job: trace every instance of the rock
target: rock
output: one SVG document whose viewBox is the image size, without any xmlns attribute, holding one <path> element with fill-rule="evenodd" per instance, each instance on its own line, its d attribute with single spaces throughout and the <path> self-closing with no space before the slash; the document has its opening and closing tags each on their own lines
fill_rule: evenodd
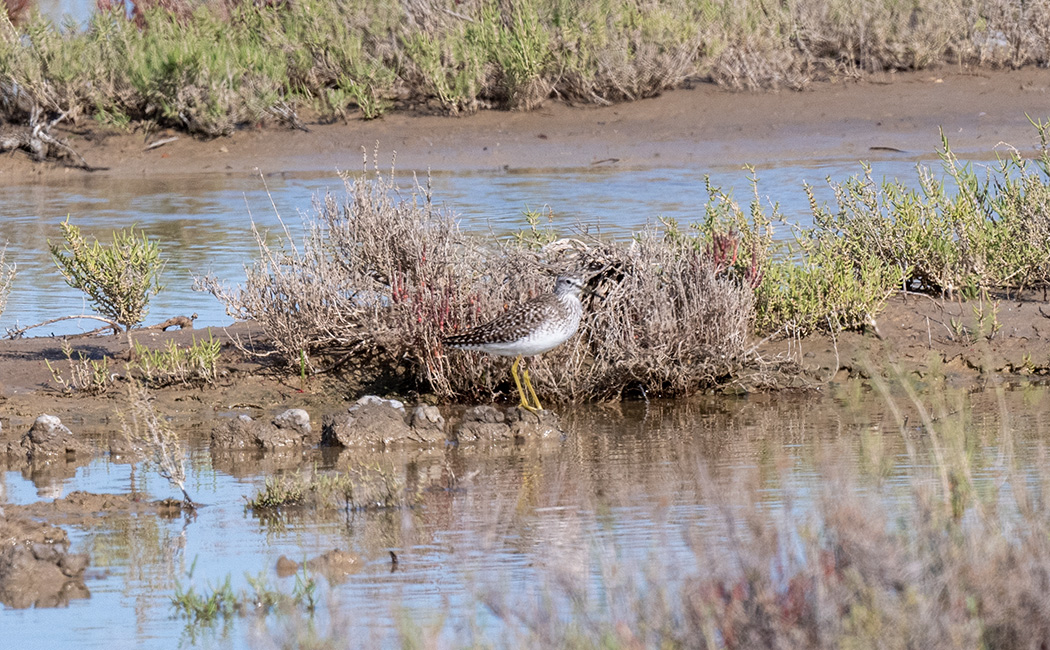
<svg viewBox="0 0 1050 650">
<path fill-rule="evenodd" d="M 325 419 L 322 431 L 322 444 L 347 447 L 356 446 L 383 447 L 409 438 L 412 431 L 405 419 L 404 411 L 390 404 L 370 401 L 364 402 L 359 401 L 344 414 Z"/>
<path fill-rule="evenodd" d="M 89 561 L 86 554 L 68 554 L 68 537 L 62 529 L 26 518 L 9 517 L 0 519 L 0 589 L 0 603 L 13 608 L 65 606 L 73 598 L 88 598 L 90 594 L 82 578 Z"/>
<path fill-rule="evenodd" d="M 434 444 L 445 440 L 444 419 L 436 407 L 420 405 L 414 411 L 410 423 L 403 404 L 396 400 L 387 400 L 373 396 L 365 396 L 343 413 L 325 417 L 322 429 L 322 444 L 330 446 L 383 448 L 394 445 L 411 443 Z"/>
<path fill-rule="evenodd" d="M 417 436 L 432 440 L 444 439 L 446 422 L 440 411 L 436 406 L 421 404 L 416 406 L 412 414 L 411 425 Z"/>
<path fill-rule="evenodd" d="M 311 444 L 312 430 L 308 413 L 302 409 L 289 409 L 277 415 L 268 425 L 257 428 L 257 444 L 267 450 L 273 450 L 285 448 L 296 448 Z"/>
<path fill-rule="evenodd" d="M 314 558 L 307 560 L 305 564 L 308 570 L 322 575 L 331 583 L 341 583 L 350 575 L 360 570 L 364 564 L 358 555 L 337 549 L 333 549 Z"/>
<path fill-rule="evenodd" d="M 275 417 L 269 422 L 255 420 L 244 414 L 220 424 L 212 433 L 212 447 L 228 450 L 233 449 L 262 449 L 270 451 L 279 449 L 296 448 L 314 443 L 312 429 L 308 413 L 301 409 L 288 409 Z"/>
<path fill-rule="evenodd" d="M 211 438 L 212 446 L 224 449 L 239 449 L 254 448 L 259 446 L 256 441 L 255 429 L 258 424 L 248 415 L 242 414 L 235 418 L 222 422 L 213 430 Z"/>
<path fill-rule="evenodd" d="M 285 555 L 281 555 L 278 559 L 276 565 L 276 572 L 279 577 L 287 577 L 293 575 L 298 572 L 300 567 L 299 563 L 288 558 Z"/>
<path fill-rule="evenodd" d="M 273 423 L 278 429 L 291 432 L 298 434 L 299 438 L 306 443 L 315 444 L 319 441 L 319 436 L 315 439 L 309 415 L 304 409 L 288 409 L 278 415 L 273 419 Z"/>
<path fill-rule="evenodd" d="M 453 439 L 459 442 L 468 442 L 482 440 L 497 440 L 543 438 L 563 435 L 558 416 L 551 411 L 545 410 L 535 413 L 520 407 L 511 407 L 503 409 L 488 405 L 481 405 L 467 409 L 464 413 L 463 419 L 454 429 Z"/>
<path fill-rule="evenodd" d="M 35 461 L 55 459 L 74 460 L 79 456 L 90 456 L 92 452 L 91 447 L 86 443 L 77 439 L 58 417 L 46 414 L 38 417 L 19 443 L 9 443 L 7 450 L 9 454 L 19 455 L 28 460 Z"/>
<path fill-rule="evenodd" d="M 510 428 L 505 422 L 506 418 L 503 412 L 494 406 L 486 405 L 479 405 L 468 409 L 464 412 L 463 419 L 455 428 L 453 438 L 458 442 L 468 442 L 480 440 L 492 440 L 507 439 L 511 437 Z"/>
</svg>

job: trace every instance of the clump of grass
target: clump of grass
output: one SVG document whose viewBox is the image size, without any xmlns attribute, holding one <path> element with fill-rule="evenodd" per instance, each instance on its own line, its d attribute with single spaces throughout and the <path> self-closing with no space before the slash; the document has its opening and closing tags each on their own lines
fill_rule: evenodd
<svg viewBox="0 0 1050 650">
<path fill-rule="evenodd" d="M 805 333 L 814 329 L 859 328 L 871 323 L 887 297 L 898 289 L 970 299 L 986 296 L 988 292 L 1015 294 L 1030 288 L 1046 289 L 1050 281 L 1050 186 L 1047 182 L 1046 124 L 1036 123 L 1044 144 L 1041 156 L 1034 164 L 1015 152 L 1001 161 L 982 179 L 970 164 L 960 163 L 943 137 L 941 155 L 945 178 L 939 181 L 927 167 L 918 167 L 919 189 L 909 189 L 896 179 L 876 183 L 868 166 L 863 174 L 841 183 L 829 182 L 835 194 L 835 210 L 818 204 L 808 186 L 815 226 L 798 234 L 798 263 L 775 265 L 771 270 L 772 282 L 760 290 L 762 326 L 786 322 L 793 331 Z"/>
<path fill-rule="evenodd" d="M 748 341 L 755 315 L 753 293 L 746 274 L 760 272 L 749 264 L 741 274 L 734 266 L 736 259 L 720 258 L 704 242 L 707 237 L 724 237 L 725 245 L 735 252 L 740 243 L 736 236 L 701 232 L 688 236 L 670 221 L 661 228 L 653 227 L 638 234 L 627 244 L 602 242 L 588 253 L 607 267 L 596 283 L 595 295 L 586 314 L 586 334 L 569 342 L 563 350 L 534 362 L 536 376 L 557 389 L 563 399 L 620 397 L 625 392 L 647 395 L 686 395 L 702 387 L 718 385 L 720 379 L 749 364 Z"/>
<path fill-rule="evenodd" d="M 331 510 L 359 511 L 411 507 L 418 502 L 420 494 L 407 488 L 404 480 L 390 468 L 377 465 L 349 467 L 344 473 L 311 473 L 307 475 L 300 472 L 294 474 L 267 478 L 264 487 L 247 501 L 246 507 L 254 511 L 265 511 L 292 508 L 307 509 L 320 512 Z"/>
<path fill-rule="evenodd" d="M 67 284 L 84 292 L 100 315 L 122 326 L 126 332 L 146 318 L 150 298 L 162 289 L 159 278 L 164 265 L 158 244 L 132 229 L 113 233 L 113 244 L 107 248 L 97 240 L 89 244 L 78 228 L 67 220 L 60 225 L 64 241 L 61 245 L 49 242 L 51 256 Z"/>
<path fill-rule="evenodd" d="M 228 575 L 221 584 L 199 591 L 192 583 L 187 589 L 181 582 L 177 583 L 171 603 L 176 615 L 187 620 L 187 625 L 198 627 L 212 625 L 221 620 L 226 621 L 249 614 L 264 616 L 276 610 L 288 613 L 292 611 L 312 616 L 316 606 L 318 586 L 316 580 L 306 573 L 305 566 L 303 572 L 298 573 L 291 594 L 270 585 L 264 573 L 257 576 L 246 575 L 249 589 L 235 590 Z M 188 577 L 192 580 L 195 564 L 188 571 Z"/>
<path fill-rule="evenodd" d="M 45 363 L 51 373 L 53 381 L 66 393 L 86 393 L 90 395 L 100 395 L 106 393 L 114 384 L 117 374 L 113 372 L 110 366 L 110 358 L 103 355 L 100 359 L 93 359 L 81 351 L 77 351 L 75 355 L 71 345 L 67 340 L 63 340 L 62 349 L 67 361 L 69 372 L 68 378 L 64 376 L 60 369 L 45 358 Z"/>
<path fill-rule="evenodd" d="M 1033 162 L 1013 152 L 980 175 L 971 164 L 960 163 L 943 136 L 941 154 L 944 177 L 939 179 L 928 167 L 919 165 L 917 190 L 895 179 L 876 182 L 868 165 L 861 174 L 842 182 L 828 181 L 835 195 L 834 206 L 819 205 L 810 186 L 806 186 L 815 226 L 796 230 L 793 245 L 769 259 L 762 282 L 756 289 L 757 328 L 761 331 L 781 331 L 793 335 L 825 330 L 876 328 L 876 319 L 890 295 L 902 290 L 949 298 L 987 301 L 990 295 L 1017 295 L 1026 290 L 1050 288 L 1050 183 L 1046 182 L 1050 161 L 1046 146 L 1048 125 L 1035 121 L 1042 144 L 1040 156 Z M 975 317 L 988 325 L 979 337 L 994 336 L 994 318 L 982 309 Z M 761 229 L 765 218 L 744 219 L 743 230 Z"/>
<path fill-rule="evenodd" d="M 195 336 L 189 347 L 180 347 L 170 338 L 164 348 L 153 350 L 137 342 L 133 342 L 132 357 L 134 361 L 129 364 L 129 370 L 137 370 L 149 385 L 157 387 L 173 384 L 186 384 L 197 381 L 205 383 L 215 383 L 218 371 L 217 367 L 222 343 L 209 334 L 208 339 L 197 340 Z"/>
</svg>

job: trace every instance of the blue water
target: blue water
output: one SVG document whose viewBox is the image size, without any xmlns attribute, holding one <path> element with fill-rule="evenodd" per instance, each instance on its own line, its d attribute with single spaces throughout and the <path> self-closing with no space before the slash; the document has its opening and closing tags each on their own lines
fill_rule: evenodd
<svg viewBox="0 0 1050 650">
<path fill-rule="evenodd" d="M 50 183 L 0 186 L 0 245 L 7 244 L 6 262 L 17 264 L 18 274 L 5 311 L 0 316 L 0 331 L 61 316 L 91 312 L 82 294 L 64 284 L 48 253 L 48 241 L 60 241 L 58 224 L 68 217 L 88 235 L 106 241 L 114 230 L 137 226 L 159 242 L 167 265 L 163 274 L 164 290 L 153 299 L 147 323 L 159 322 L 175 315 L 199 314 L 198 326 L 230 324 L 222 305 L 210 295 L 192 291 L 194 276 L 209 274 L 234 285 L 244 280 L 243 268 L 259 255 L 250 230 L 253 221 L 261 228 L 279 234 L 286 224 L 295 235 L 301 232 L 301 215 L 313 214 L 313 202 L 329 191 L 338 197 L 346 195 L 342 181 L 334 174 L 282 174 L 261 178 L 210 174 L 159 178 L 111 178 L 104 175 L 77 175 Z M 691 169 L 590 167 L 579 169 L 437 173 L 432 177 L 434 201 L 458 219 L 465 230 L 484 236 L 506 237 L 525 227 L 523 214 L 527 209 L 549 215 L 555 228 L 568 235 L 578 230 L 622 239 L 660 218 L 674 218 L 684 225 L 701 219 L 707 198 L 704 179 L 708 174 L 714 184 L 731 193 L 744 210 L 753 198 L 747 172 L 742 168 Z M 760 199 L 769 213 L 774 202 L 788 222 L 808 225 L 811 213 L 801 184 L 813 185 L 824 202 L 833 198 L 824 178 L 842 180 L 862 170 L 853 161 L 826 161 L 758 169 Z M 874 164 L 876 178 L 886 177 L 915 182 L 914 160 L 889 160 Z M 73 333 L 97 328 L 98 322 L 84 320 L 60 323 L 28 333 L 32 336 Z M 397 179 L 401 188 L 412 188 L 413 176 L 406 172 Z M 777 237 L 790 238 L 790 227 L 777 226 Z"/>
<path fill-rule="evenodd" d="M 92 565 L 85 579 L 92 596 L 59 609 L 0 610 L 0 629 L 21 648 L 78 648 L 272 647 L 286 620 L 278 616 L 237 618 L 229 624 L 194 628 L 172 614 L 171 599 L 179 583 L 206 593 L 229 577 L 235 590 L 248 588 L 248 576 L 261 576 L 284 593 L 292 592 L 295 578 L 278 578 L 274 566 L 282 554 L 298 562 L 335 548 L 359 554 L 363 569 L 336 585 L 319 578 L 319 607 L 314 619 L 322 635 L 334 634 L 344 647 L 392 647 L 406 620 L 459 648 L 475 626 L 478 634 L 505 640 L 514 627 L 483 603 L 503 599 L 525 615 L 549 598 L 566 599 L 572 585 L 584 585 L 592 597 L 642 577 L 671 582 L 699 572 L 695 543 L 727 553 L 744 528 L 730 535 L 725 518 L 756 508 L 782 527 L 789 552 L 792 527 L 810 520 L 827 483 L 824 465 L 830 460 L 855 476 L 853 490 L 876 496 L 891 510 L 910 503 L 905 486 L 924 479 L 936 490 L 922 439 L 909 429 L 910 445 L 920 446 L 920 457 L 910 457 L 897 426 L 884 421 L 885 406 L 877 395 L 838 398 L 723 399 L 716 403 L 626 404 L 616 418 L 600 406 L 566 411 L 566 439 L 519 446 L 508 444 L 374 454 L 355 452 L 336 459 L 309 452 L 297 471 L 338 470 L 353 464 L 380 463 L 398 476 L 419 475 L 424 486 L 452 467 L 462 481 L 454 492 L 430 491 L 414 509 L 287 519 L 283 526 L 266 524 L 243 506 L 275 471 L 263 462 L 226 467 L 199 444 L 188 450 L 189 490 L 204 506 L 194 518 L 108 515 L 94 522 L 66 525 L 77 551 L 91 553 Z M 997 486 L 1009 469 L 1000 463 L 1007 444 L 1014 447 L 1012 464 L 1037 487 L 1047 459 L 1038 452 L 1050 434 L 1045 387 L 1005 394 L 1014 427 L 1010 444 L 1000 440 L 994 393 L 958 393 L 962 431 L 982 442 L 969 452 L 977 486 Z M 132 468 L 100 458 L 78 469 L 70 479 L 34 484 L 16 471 L 0 471 L 9 504 L 58 498 L 74 490 L 126 493 L 132 489 Z M 139 467 L 133 487 L 151 499 L 178 495 L 167 483 Z M 83 432 L 102 445 L 111 432 L 102 427 Z M 391 571 L 390 550 L 399 555 L 398 570 Z M 1004 514 L 1011 510 L 1008 496 L 999 506 Z"/>
</svg>

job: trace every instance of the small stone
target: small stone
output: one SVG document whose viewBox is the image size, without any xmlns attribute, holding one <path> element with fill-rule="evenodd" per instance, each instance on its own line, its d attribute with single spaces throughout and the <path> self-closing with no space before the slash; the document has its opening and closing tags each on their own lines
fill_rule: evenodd
<svg viewBox="0 0 1050 650">
<path fill-rule="evenodd" d="M 413 431 L 413 438 L 420 442 L 437 442 L 445 439 L 445 428 L 446 422 L 437 406 L 421 404 L 414 409 L 411 421 L 411 427 Z"/>
<path fill-rule="evenodd" d="M 295 561 L 288 558 L 284 555 L 282 555 L 277 559 L 276 570 L 279 577 L 287 577 L 293 575 L 299 571 L 300 565 Z"/>
<path fill-rule="evenodd" d="M 23 437 L 20 444 L 23 452 L 30 461 L 35 458 L 60 456 L 71 457 L 90 454 L 90 449 L 87 444 L 77 439 L 58 417 L 46 414 L 38 417 L 27 433 Z"/>
<path fill-rule="evenodd" d="M 393 400 L 369 399 L 363 398 L 344 413 L 325 417 L 322 428 L 322 445 L 347 447 L 362 446 L 380 448 L 413 440 L 413 430 L 407 423 L 403 405 Z"/>
</svg>

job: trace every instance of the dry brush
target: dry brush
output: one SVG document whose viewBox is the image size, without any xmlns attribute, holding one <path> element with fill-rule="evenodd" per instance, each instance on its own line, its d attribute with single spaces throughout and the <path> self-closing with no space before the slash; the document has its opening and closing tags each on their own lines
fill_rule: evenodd
<svg viewBox="0 0 1050 650">
<path fill-rule="evenodd" d="M 532 361 L 530 366 L 545 397 L 565 400 L 617 396 L 627 392 L 682 395 L 716 383 L 748 360 L 747 340 L 754 314 L 751 286 L 732 269 L 718 264 L 696 241 L 683 241 L 654 227 L 623 243 L 585 237 L 540 243 L 518 238 L 488 241 L 462 233 L 452 213 L 435 206 L 428 187 L 401 190 L 391 176 L 375 173 L 346 179 L 346 199 L 326 195 L 304 219 L 304 238 L 296 244 L 288 228 L 276 242 L 256 230 L 261 258 L 246 268 L 246 282 L 236 288 L 209 277 L 198 282 L 224 302 L 230 315 L 262 323 L 277 354 L 286 364 L 316 370 L 343 356 L 358 365 L 375 364 L 401 368 L 406 379 L 402 389 L 431 391 L 445 398 L 478 398 L 506 391 L 508 359 L 442 349 L 440 338 L 491 319 L 509 306 L 551 289 L 553 270 L 577 269 L 589 276 L 589 306 L 579 335 L 567 344 Z"/>
</svg>

